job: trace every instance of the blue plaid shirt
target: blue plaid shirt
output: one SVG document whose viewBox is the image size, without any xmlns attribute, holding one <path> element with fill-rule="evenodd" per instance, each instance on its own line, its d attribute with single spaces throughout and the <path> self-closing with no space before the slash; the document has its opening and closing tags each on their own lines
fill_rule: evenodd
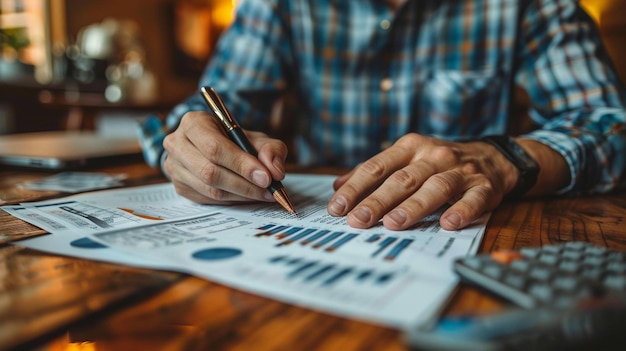
<svg viewBox="0 0 626 351">
<path fill-rule="evenodd" d="M 447 139 L 473 138 L 486 134 L 505 134 L 512 123 L 510 109 L 515 86 L 525 91 L 529 98 L 529 116 L 539 127 L 524 136 L 548 145 L 563 155 L 571 170 L 571 184 L 558 192 L 573 194 L 606 192 L 624 184 L 626 163 L 626 97 L 603 49 L 593 23 L 574 0 L 409 0 L 397 11 L 392 11 L 383 0 L 245 0 L 238 6 L 236 19 L 231 27 L 220 39 L 214 55 L 198 84 L 212 86 L 221 94 L 229 108 L 245 128 L 263 130 L 269 126 L 269 101 L 253 101 L 249 97 L 258 95 L 267 100 L 287 90 L 298 98 L 299 114 L 284 117 L 294 119 L 298 154 L 302 163 L 353 166 L 380 152 L 382 148 L 407 133 L 415 132 Z M 164 127 L 156 120 L 148 120 L 140 132 L 147 162 L 158 166 L 164 133 L 176 127 L 184 112 L 208 109 L 199 95 L 193 95 L 170 112 Z"/>
</svg>

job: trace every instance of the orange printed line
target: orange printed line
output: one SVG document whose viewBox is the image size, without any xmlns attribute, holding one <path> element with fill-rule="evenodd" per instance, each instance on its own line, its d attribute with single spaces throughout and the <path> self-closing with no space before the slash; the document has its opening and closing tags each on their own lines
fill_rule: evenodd
<svg viewBox="0 0 626 351">
<path fill-rule="evenodd" d="M 134 210 L 125 208 L 119 208 L 119 209 L 124 211 L 137 217 L 138 217 L 151 220 L 163 220 L 163 218 L 156 217 L 142 214 L 136 213 Z"/>
</svg>

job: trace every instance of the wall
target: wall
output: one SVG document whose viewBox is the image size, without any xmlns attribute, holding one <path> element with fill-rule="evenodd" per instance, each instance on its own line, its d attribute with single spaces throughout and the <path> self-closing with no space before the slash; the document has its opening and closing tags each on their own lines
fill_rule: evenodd
<svg viewBox="0 0 626 351">
<path fill-rule="evenodd" d="M 88 25 L 99 22 L 108 17 L 123 19 L 132 19 L 139 24 L 148 60 L 149 67 L 158 75 L 158 96 L 161 101 L 179 101 L 195 90 L 198 77 L 197 73 L 184 75 L 176 70 L 174 57 L 173 10 L 175 0 L 66 0 L 66 24 L 70 42 L 75 40 L 80 29 Z M 211 2 L 211 0 L 185 0 L 190 2 L 203 3 Z M 222 4 L 225 0 L 213 0 Z M 230 4 L 230 0 L 226 1 Z"/>
</svg>

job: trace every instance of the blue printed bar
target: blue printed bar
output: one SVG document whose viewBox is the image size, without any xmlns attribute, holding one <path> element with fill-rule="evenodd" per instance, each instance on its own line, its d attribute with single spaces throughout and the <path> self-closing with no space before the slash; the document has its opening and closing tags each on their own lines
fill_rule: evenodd
<svg viewBox="0 0 626 351">
<path fill-rule="evenodd" d="M 303 238 L 316 231 L 316 229 L 307 229 L 291 238 L 289 238 L 276 245 L 277 246 L 283 246 L 288 245 L 298 240 Z"/>
<path fill-rule="evenodd" d="M 339 281 L 346 276 L 355 270 L 351 267 L 346 267 L 348 268 L 344 268 L 333 275 L 331 276 L 322 283 L 322 285 L 327 286 L 332 285 Z"/>
<path fill-rule="evenodd" d="M 335 268 L 335 264 L 328 264 L 324 266 L 323 266 L 316 271 L 307 276 L 304 280 L 306 281 L 310 281 L 314 280 L 329 271 Z"/>
<path fill-rule="evenodd" d="M 386 272 L 388 273 L 384 273 L 379 276 L 378 277 L 375 281 L 376 284 L 383 284 L 388 282 L 393 278 L 394 274 L 393 272 Z"/>
<path fill-rule="evenodd" d="M 323 239 L 312 246 L 314 248 L 319 248 L 331 242 L 345 233 L 346 232 L 333 232 L 333 233 Z"/>
<path fill-rule="evenodd" d="M 333 252 L 340 248 L 343 245 L 348 242 L 355 237 L 359 235 L 357 234 L 351 233 L 347 235 L 338 240 L 329 247 L 324 250 L 328 252 Z"/>
<path fill-rule="evenodd" d="M 381 234 L 373 234 L 365 241 L 369 243 L 375 242 L 381 238 Z"/>
<path fill-rule="evenodd" d="M 314 235 L 307 238 L 301 242 L 301 245 L 306 245 L 319 239 L 331 231 L 329 230 L 320 230 Z"/>
<path fill-rule="evenodd" d="M 293 227 L 287 231 L 276 235 L 276 239 L 281 239 L 289 236 L 303 229 L 304 228 L 298 227 Z"/>
<path fill-rule="evenodd" d="M 387 237 L 379 244 L 379 248 L 372 254 L 372 258 L 376 256 L 382 251 L 394 242 L 398 238 L 392 237 Z"/>
<path fill-rule="evenodd" d="M 408 247 L 413 241 L 413 239 L 403 239 L 391 249 L 391 251 L 383 258 L 388 261 L 392 261 L 396 259 L 406 247 Z"/>
<path fill-rule="evenodd" d="M 274 228 L 257 234 L 254 236 L 256 237 L 271 236 L 289 227 L 287 226 L 278 226 Z"/>
<path fill-rule="evenodd" d="M 356 278 L 358 281 L 362 281 L 365 280 L 375 273 L 370 268 L 359 273 Z"/>
<path fill-rule="evenodd" d="M 317 265 L 319 263 L 316 261 L 312 261 L 303 264 L 299 267 L 287 274 L 288 279 L 289 278 L 293 278 L 304 272 L 309 269 Z"/>
</svg>

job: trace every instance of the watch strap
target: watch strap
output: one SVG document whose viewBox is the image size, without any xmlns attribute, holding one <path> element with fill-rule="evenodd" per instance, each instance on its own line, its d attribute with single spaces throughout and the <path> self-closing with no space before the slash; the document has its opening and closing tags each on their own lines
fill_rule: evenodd
<svg viewBox="0 0 626 351">
<path fill-rule="evenodd" d="M 520 198 L 533 187 L 536 183 L 539 171 L 539 166 L 535 160 L 511 137 L 506 135 L 489 135 L 481 138 L 480 140 L 493 146 L 519 170 L 519 177 L 516 186 L 505 196 L 508 198 Z"/>
</svg>

